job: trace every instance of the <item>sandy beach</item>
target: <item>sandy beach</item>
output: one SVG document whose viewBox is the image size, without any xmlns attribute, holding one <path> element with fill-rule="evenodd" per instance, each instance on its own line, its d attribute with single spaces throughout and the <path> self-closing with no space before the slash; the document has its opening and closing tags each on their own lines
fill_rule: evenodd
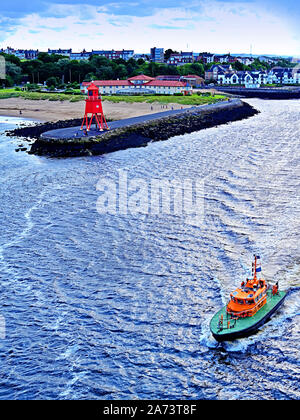
<svg viewBox="0 0 300 420">
<path fill-rule="evenodd" d="M 22 117 L 37 120 L 43 122 L 49 122 L 83 117 L 85 104 L 85 101 L 73 102 L 63 101 L 65 102 L 42 100 L 38 101 L 34 100 L 29 100 L 21 98 L 0 99 L 0 115 L 5 116 Z M 162 105 L 158 103 L 151 104 L 147 103 L 125 103 L 127 102 L 114 103 L 103 100 L 103 108 L 106 118 L 116 120 L 139 116 L 163 111 L 164 110 L 186 108 L 190 107 L 189 105 L 167 104 L 162 109 Z"/>
</svg>

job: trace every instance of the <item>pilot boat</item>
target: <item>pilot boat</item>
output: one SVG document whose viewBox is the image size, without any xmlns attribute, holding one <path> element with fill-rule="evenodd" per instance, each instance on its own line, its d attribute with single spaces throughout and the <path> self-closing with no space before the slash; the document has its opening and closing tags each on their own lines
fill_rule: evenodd
<svg viewBox="0 0 300 420">
<path fill-rule="evenodd" d="M 266 280 L 261 277 L 261 270 L 260 257 L 255 255 L 252 267 L 252 278 L 242 282 L 240 286 L 230 294 L 230 299 L 226 306 L 216 313 L 211 320 L 210 325 L 211 332 L 215 339 L 220 342 L 248 336 L 256 332 L 258 328 L 264 324 L 280 306 L 283 302 L 287 295 L 287 291 L 279 290 L 278 282 L 272 286 L 267 284 Z"/>
</svg>

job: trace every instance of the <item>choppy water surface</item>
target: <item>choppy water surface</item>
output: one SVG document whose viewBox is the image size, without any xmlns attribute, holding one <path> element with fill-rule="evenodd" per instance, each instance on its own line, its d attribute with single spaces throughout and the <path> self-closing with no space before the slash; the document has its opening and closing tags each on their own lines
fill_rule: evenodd
<svg viewBox="0 0 300 420">
<path fill-rule="evenodd" d="M 21 140 L 0 136 L 1 185 L 0 190 L 0 282 L 2 334 L 0 341 L 1 371 L 0 398 L 119 399 L 203 399 L 289 399 L 299 398 L 300 252 L 299 248 L 300 128 L 300 101 L 270 101 L 250 100 L 262 113 L 250 119 L 152 144 L 144 148 L 117 152 L 106 156 L 56 160 L 31 156 L 15 150 Z M 97 214 L 96 205 L 100 192 L 95 189 L 99 178 L 118 180 L 119 170 L 126 171 L 129 180 L 140 178 L 150 185 L 152 179 L 179 180 L 204 178 L 204 221 L 198 226 L 190 225 L 182 215 Z M 256 335 L 219 346 L 209 333 L 209 319 L 226 300 L 229 292 L 246 276 L 254 251 L 261 254 L 265 278 L 279 280 L 282 288 L 294 288 L 278 313 Z M 14 127 L 18 120 L 0 117 L 0 131 Z"/>
</svg>

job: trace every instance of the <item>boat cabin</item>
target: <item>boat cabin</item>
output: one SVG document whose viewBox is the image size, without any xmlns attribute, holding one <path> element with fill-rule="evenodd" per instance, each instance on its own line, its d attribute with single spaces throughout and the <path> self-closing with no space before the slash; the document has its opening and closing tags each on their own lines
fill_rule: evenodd
<svg viewBox="0 0 300 420">
<path fill-rule="evenodd" d="M 240 317 L 245 317 L 252 316 L 266 303 L 267 299 L 266 290 L 267 292 L 267 285 L 265 280 L 257 278 L 257 273 L 261 271 L 261 269 L 258 265 L 257 261 L 259 257 L 255 257 L 255 261 L 253 265 L 253 279 L 247 279 L 246 282 L 242 282 L 241 287 L 236 289 L 235 291 L 230 294 L 230 300 L 227 306 L 227 313 L 233 316 Z"/>
</svg>

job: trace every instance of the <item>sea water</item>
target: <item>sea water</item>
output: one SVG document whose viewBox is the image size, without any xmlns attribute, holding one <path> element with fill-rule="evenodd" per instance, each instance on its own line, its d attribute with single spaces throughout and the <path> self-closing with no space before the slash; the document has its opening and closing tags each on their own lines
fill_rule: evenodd
<svg viewBox="0 0 300 420">
<path fill-rule="evenodd" d="M 150 144 L 144 148 L 125 150 L 101 156 L 66 159 L 52 159 L 30 155 L 23 151 L 15 152 L 24 140 L 4 136 L 4 131 L 26 121 L 7 117 L 0 117 L 0 160 L 1 176 L 0 199 L 0 354 L 1 360 L 0 399 L 296 399 L 300 397 L 299 386 L 300 259 L 299 240 L 300 211 L 299 200 L 300 178 L 300 101 L 265 101 L 252 99 L 248 101 L 262 113 L 249 119 Z M 226 301 L 230 292 L 248 275 L 254 253 L 261 255 L 263 273 L 266 279 L 292 291 L 276 315 L 253 336 L 219 345 L 209 332 L 209 319 Z M 142 205 L 141 185 L 146 188 L 143 199 L 155 200 L 150 188 L 154 181 L 180 183 L 185 195 L 193 187 L 193 198 L 198 193 L 201 212 L 192 221 L 172 205 L 167 212 L 163 192 L 158 189 L 161 211 L 153 212 L 151 206 Z M 128 202 L 115 204 L 123 193 L 121 188 L 126 188 Z M 126 185 L 121 187 L 120 174 L 126 175 Z M 190 183 L 199 180 L 199 190 Z"/>
</svg>

